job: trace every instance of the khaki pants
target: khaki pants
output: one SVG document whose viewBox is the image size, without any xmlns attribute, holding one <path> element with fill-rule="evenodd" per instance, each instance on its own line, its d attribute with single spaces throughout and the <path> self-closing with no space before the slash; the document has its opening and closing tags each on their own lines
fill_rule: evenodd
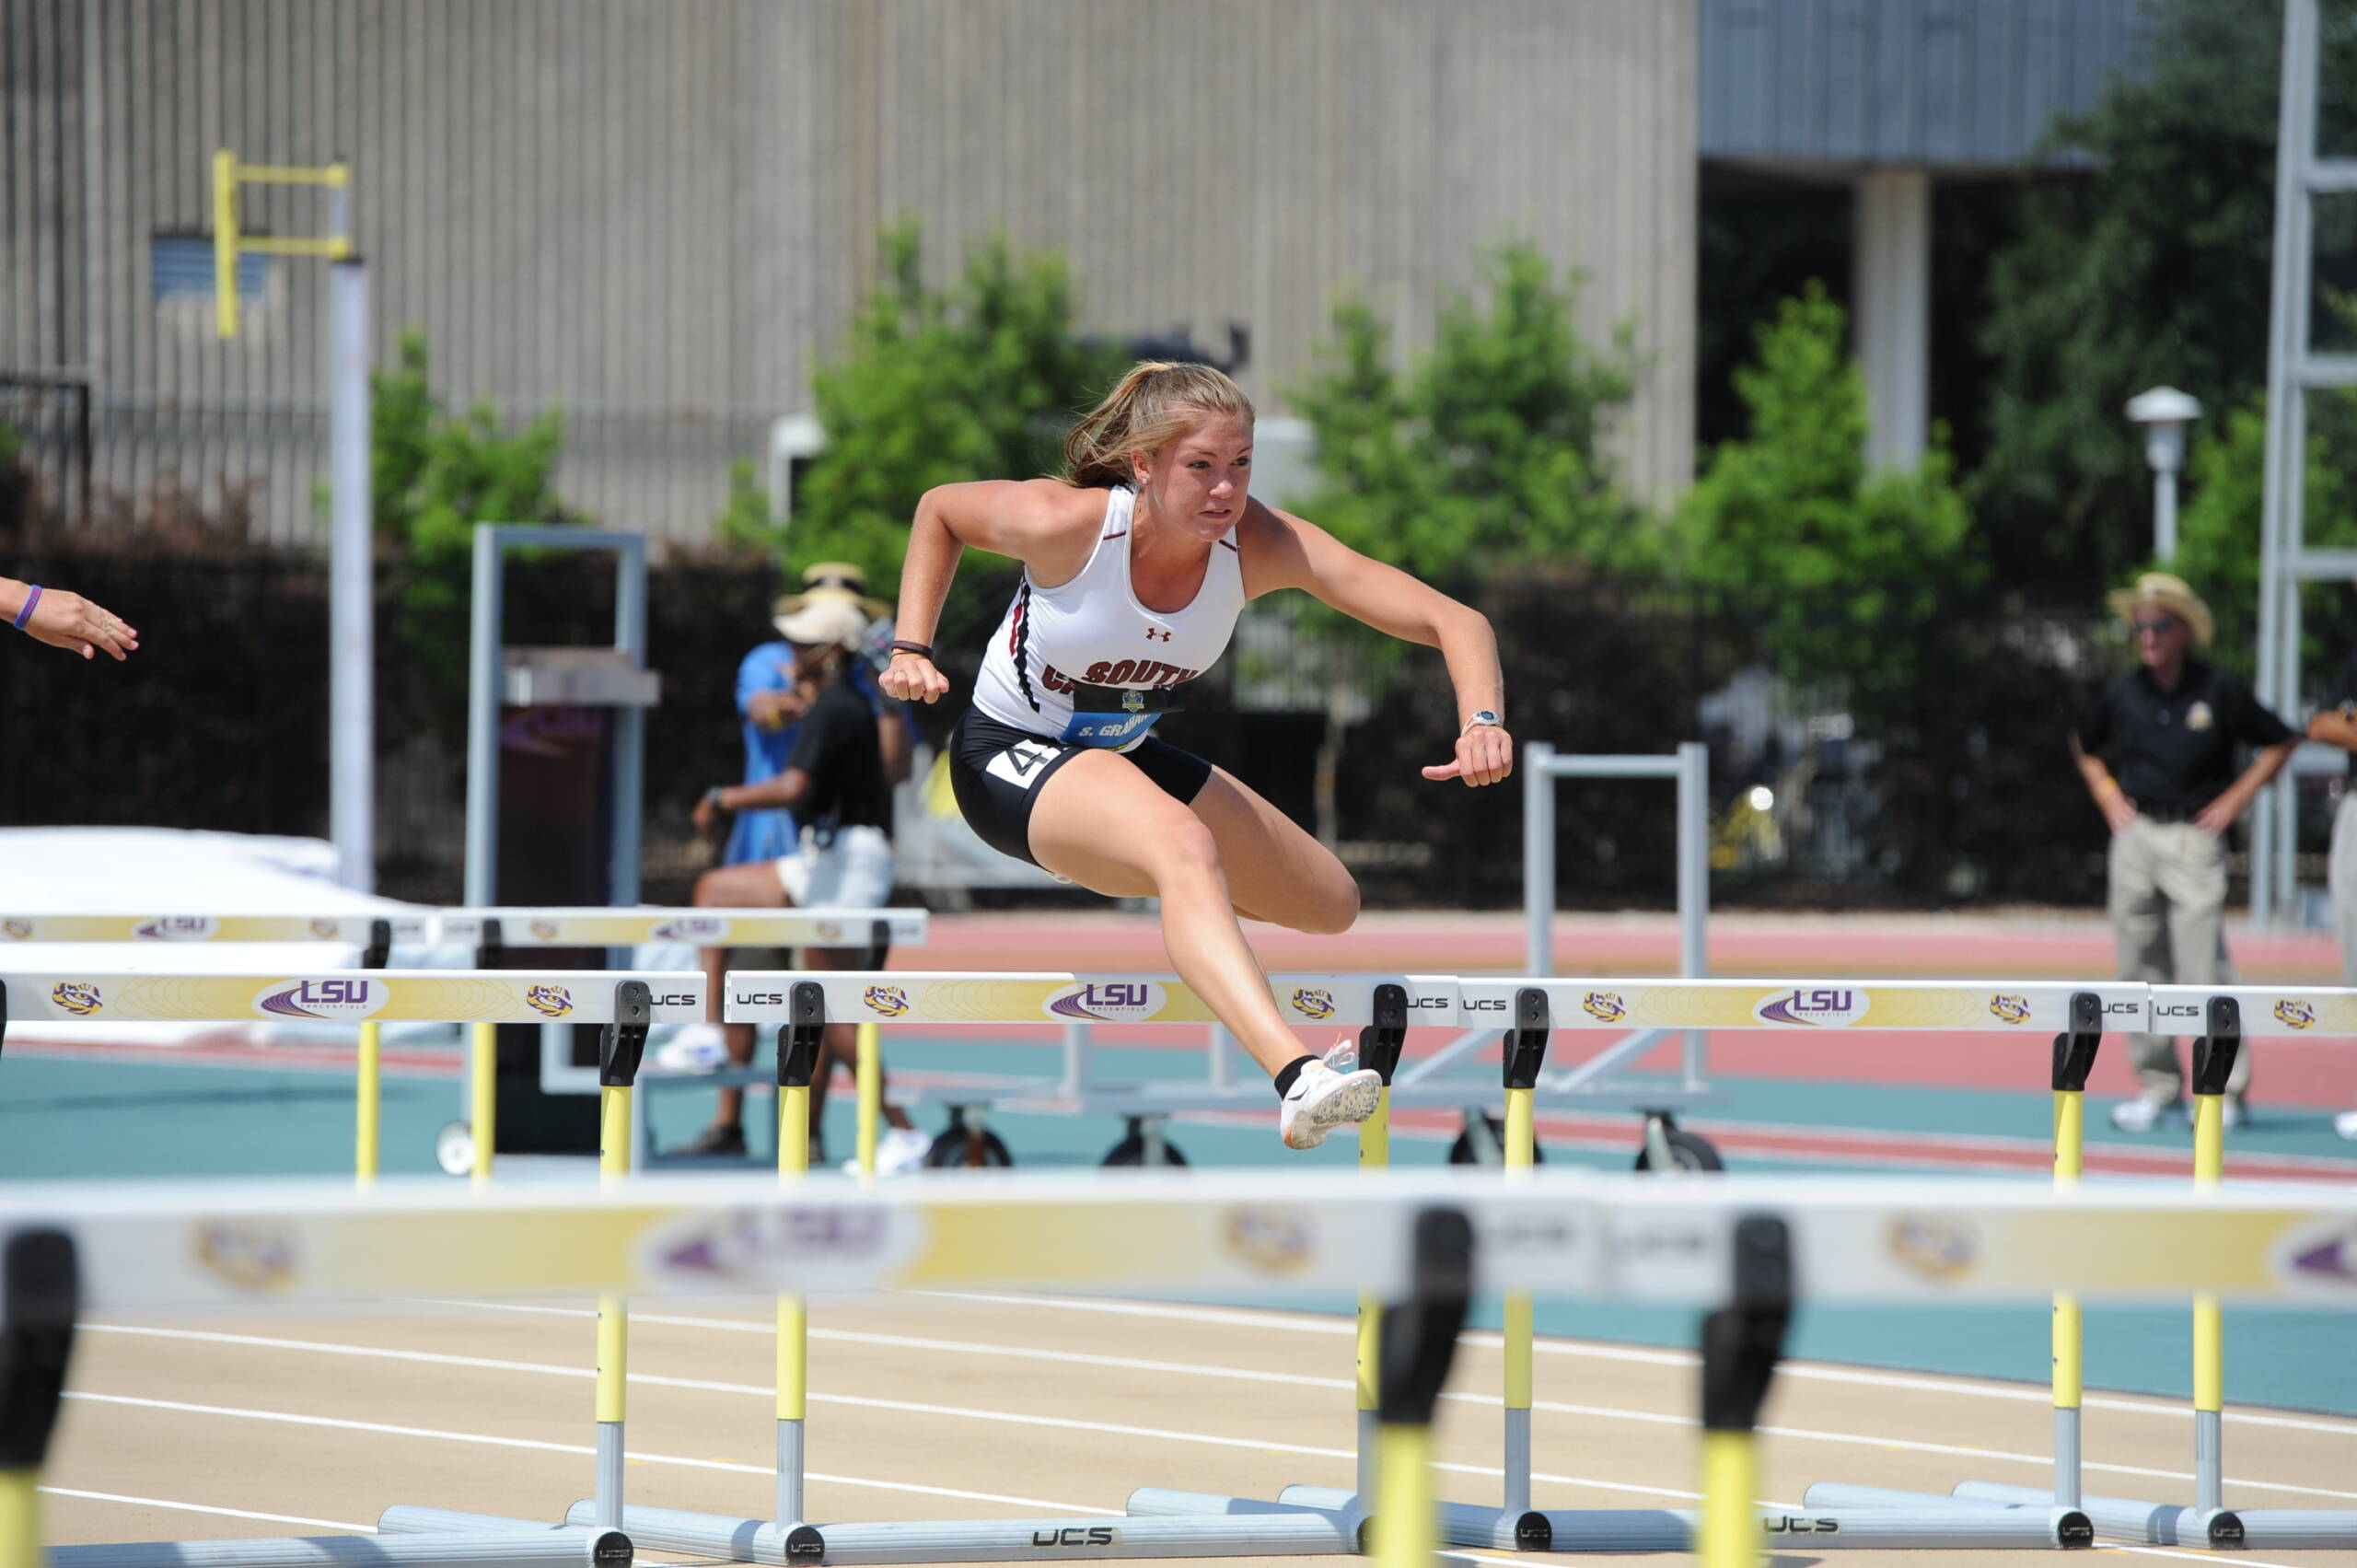
<svg viewBox="0 0 2357 1568">
<path fill-rule="evenodd" d="M 2112 839 L 2108 863 L 2108 908 L 2118 945 L 2119 978 L 2148 982 L 2201 985 L 2227 983 L 2233 976 L 2223 941 L 2223 916 L 2227 886 L 2225 845 L 2190 823 L 2157 823 L 2140 818 Z M 2186 1090 L 2174 1037 L 2138 1033 L 2127 1037 L 2143 1098 L 2157 1106 L 2179 1099 Z M 2232 1070 L 2227 1091 L 2238 1098 L 2246 1092 L 2251 1074 L 2251 1051 L 2246 1041 Z"/>
</svg>

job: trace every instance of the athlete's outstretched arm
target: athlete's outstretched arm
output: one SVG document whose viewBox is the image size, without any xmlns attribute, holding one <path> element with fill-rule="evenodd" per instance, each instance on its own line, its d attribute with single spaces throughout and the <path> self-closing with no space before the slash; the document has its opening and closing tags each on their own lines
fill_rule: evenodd
<svg viewBox="0 0 2357 1568">
<path fill-rule="evenodd" d="M 1355 552 L 1316 525 L 1254 501 L 1239 529 L 1248 596 L 1255 597 L 1280 587 L 1300 587 L 1331 607 L 1396 638 L 1441 650 L 1452 680 L 1461 726 L 1478 713 L 1503 713 L 1503 679 L 1493 631 L 1485 616 L 1399 570 Z M 1421 770 L 1427 779 L 1462 778 L 1469 786 L 1501 782 L 1512 772 L 1513 741 L 1504 726 L 1487 724 L 1468 728 L 1458 736 L 1452 762 Z"/>
<path fill-rule="evenodd" d="M 1087 517 L 1086 507 L 1076 511 L 1069 499 L 1076 494 L 1054 481 L 985 481 L 938 485 L 922 496 L 913 517 L 902 570 L 896 621 L 898 639 L 930 645 L 962 552 L 968 545 L 1022 561 L 1028 568 L 1052 567 L 1070 548 L 1061 537 L 1072 517 Z M 950 684 L 931 657 L 897 652 L 877 684 L 886 694 L 905 701 L 935 702 L 946 693 Z M 1072 562 L 1070 570 L 1076 570 L 1085 554 Z"/>
</svg>

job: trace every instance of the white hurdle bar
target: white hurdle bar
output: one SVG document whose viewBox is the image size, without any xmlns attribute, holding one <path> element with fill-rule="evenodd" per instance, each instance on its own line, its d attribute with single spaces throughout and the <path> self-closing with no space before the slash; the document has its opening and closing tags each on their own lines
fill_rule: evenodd
<svg viewBox="0 0 2357 1568">
<path fill-rule="evenodd" d="M 262 1307 L 401 1297 L 949 1288 L 1248 1291 L 1287 1296 L 1364 1288 L 1400 1303 L 1442 1353 L 1422 1367 L 1435 1393 L 1472 1288 L 1658 1302 L 1736 1302 L 1713 1318 L 1773 1329 L 1749 1357 L 1752 1412 L 1771 1372 L 1783 1318 L 1795 1299 L 1937 1302 L 2036 1298 L 2061 1287 L 2097 1298 L 2150 1301 L 2206 1290 L 2226 1299 L 2357 1306 L 2357 1188 L 2287 1185 L 2197 1192 L 2121 1188 L 2049 1192 L 2005 1181 L 1741 1179 L 1690 1183 L 1557 1170 L 1503 1185 L 1481 1172 L 1440 1170 L 1369 1182 L 1353 1174 L 1307 1171 L 1273 1189 L 1263 1172 L 1019 1177 L 995 1182 L 793 1190 L 745 1179 L 678 1186 L 454 1191 L 445 1184 L 389 1183 L 366 1200 L 331 1184 L 23 1186 L 0 1194 L 0 1325 L 10 1377 L 53 1373 L 46 1396 L 0 1401 L 41 1426 L 30 1468 L 0 1478 L 29 1498 L 79 1311 Z M 797 1562 L 1173 1555 L 1265 1553 L 1267 1539 L 1238 1545 L 1251 1515 L 976 1524 L 971 1537 L 943 1524 L 777 1529 L 740 1519 L 730 1554 Z M 1714 1565 L 1758 1561 L 1748 1414 L 1739 1432 L 1712 1419 L 1709 1388 L 1727 1382 L 1724 1337 L 1706 1335 L 1705 1418 L 1711 1444 L 1744 1440 L 1745 1463 L 1714 1463 L 1698 1534 Z M 470 1542 L 468 1552 L 411 1562 L 579 1562 L 571 1540 L 540 1556 L 553 1532 L 446 1515 L 423 1541 Z M 1418 1493 L 1391 1447 L 1423 1466 L 1430 1400 L 1416 1432 L 1387 1423 L 1384 1505 L 1372 1528 L 1409 1546 L 1386 1562 L 1419 1562 Z M 1281 1550 L 1314 1551 L 1305 1535 L 1360 1536 L 1363 1515 L 1277 1506 L 1267 1518 L 1295 1535 Z M 153 1558 L 89 1549 L 76 1568 L 150 1567 Z M 38 1546 L 0 1539 L 0 1568 L 37 1568 Z M 1461 1237 L 1455 1272 L 1435 1272 L 1434 1241 L 1453 1225 Z M 318 1562 L 293 1545 L 271 1562 Z"/>
</svg>

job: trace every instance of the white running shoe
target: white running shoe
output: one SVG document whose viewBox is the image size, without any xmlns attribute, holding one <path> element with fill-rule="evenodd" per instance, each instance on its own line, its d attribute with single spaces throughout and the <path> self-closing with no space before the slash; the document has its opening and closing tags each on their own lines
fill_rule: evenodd
<svg viewBox="0 0 2357 1568">
<path fill-rule="evenodd" d="M 1339 1074 L 1320 1060 L 1305 1064 L 1282 1103 L 1280 1127 L 1283 1144 L 1296 1150 L 1318 1146 L 1337 1125 L 1365 1121 L 1377 1105 L 1383 1083 L 1373 1069 Z"/>
<path fill-rule="evenodd" d="M 668 1073 L 687 1074 L 713 1072 L 729 1064 L 725 1035 L 720 1025 L 702 1022 L 683 1025 L 676 1035 L 654 1052 L 655 1065 Z"/>
<path fill-rule="evenodd" d="M 1346 1033 L 1322 1054 L 1322 1060 L 1329 1068 L 1337 1073 L 1347 1075 L 1357 1071 L 1359 1066 L 1358 1038 L 1355 1033 Z"/>
<path fill-rule="evenodd" d="M 2182 1099 L 2157 1106 L 2148 1099 L 2137 1098 L 2120 1102 L 2111 1109 L 2109 1119 L 2114 1129 L 2133 1132 L 2189 1128 L 2191 1124 L 2190 1110 Z"/>
<path fill-rule="evenodd" d="M 2335 1132 L 2343 1140 L 2357 1141 L 2357 1110 L 2344 1111 L 2336 1116 L 2334 1123 Z"/>
<path fill-rule="evenodd" d="M 877 1176 L 882 1178 L 909 1174 L 923 1169 L 933 1141 L 932 1135 L 918 1129 L 888 1128 L 883 1130 L 877 1147 Z M 846 1174 L 859 1175 L 859 1161 L 855 1156 L 842 1163 L 842 1168 Z"/>
</svg>

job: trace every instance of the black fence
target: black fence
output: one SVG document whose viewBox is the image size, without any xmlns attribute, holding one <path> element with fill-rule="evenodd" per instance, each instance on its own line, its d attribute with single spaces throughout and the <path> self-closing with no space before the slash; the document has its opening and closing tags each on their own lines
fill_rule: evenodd
<svg viewBox="0 0 2357 1568">
<path fill-rule="evenodd" d="M 1773 679 L 1773 655 L 1796 607 L 1567 584 L 1514 582 L 1486 598 L 1506 661 L 1510 722 L 1517 738 L 1585 752 L 1659 752 L 1698 737 L 1712 744 L 1713 900 L 1721 905 L 1943 907 L 1971 902 L 2099 903 L 2105 832 L 2069 762 L 2064 734 L 2084 693 L 2124 653 L 2099 616 L 2005 607 L 1871 629 L 1898 676 L 1861 699 Z M 0 643 L 0 820 L 11 824 L 130 824 L 318 835 L 327 829 L 327 573 L 315 558 L 247 553 L 159 558 L 24 543 L 9 554 L 10 574 L 78 588 L 139 626 L 145 646 L 130 663 L 85 662 L 17 638 Z M 1520 898 L 1521 785 L 1475 791 L 1424 782 L 1418 769 L 1450 755 L 1457 714 L 1435 656 L 1415 652 L 1400 662 L 1371 710 L 1340 729 L 1330 752 L 1329 822 L 1371 904 L 1498 908 Z M 687 824 L 697 791 L 742 769 L 732 684 L 742 654 L 768 638 L 773 575 L 761 567 L 689 560 L 653 568 L 649 662 L 664 674 L 665 700 L 649 718 L 644 889 L 651 900 L 684 899 L 703 856 Z M 397 562 L 378 569 L 378 867 L 386 891 L 423 900 L 456 900 L 462 881 L 465 697 L 449 673 L 463 658 L 424 657 L 401 629 L 410 586 Z M 1666 907 L 1674 896 L 1671 790 L 1661 783 L 1568 781 L 1557 786 L 1559 886 L 1566 905 Z M 1191 687 L 1171 738 L 1228 767 L 1306 826 L 1318 820 L 1326 714 L 1255 708 L 1222 668 Z M 510 643 L 602 643 L 611 628 L 610 568 L 599 559 L 558 556 L 509 562 Z M 941 636 L 960 691 L 1004 603 L 1000 581 L 970 569 Z M 2320 794 L 2304 808 L 2303 849 L 2322 854 L 2330 804 Z M 956 714 L 946 703 L 920 716 L 936 741 Z M 1851 598 L 1817 612 L 1850 615 Z"/>
</svg>

